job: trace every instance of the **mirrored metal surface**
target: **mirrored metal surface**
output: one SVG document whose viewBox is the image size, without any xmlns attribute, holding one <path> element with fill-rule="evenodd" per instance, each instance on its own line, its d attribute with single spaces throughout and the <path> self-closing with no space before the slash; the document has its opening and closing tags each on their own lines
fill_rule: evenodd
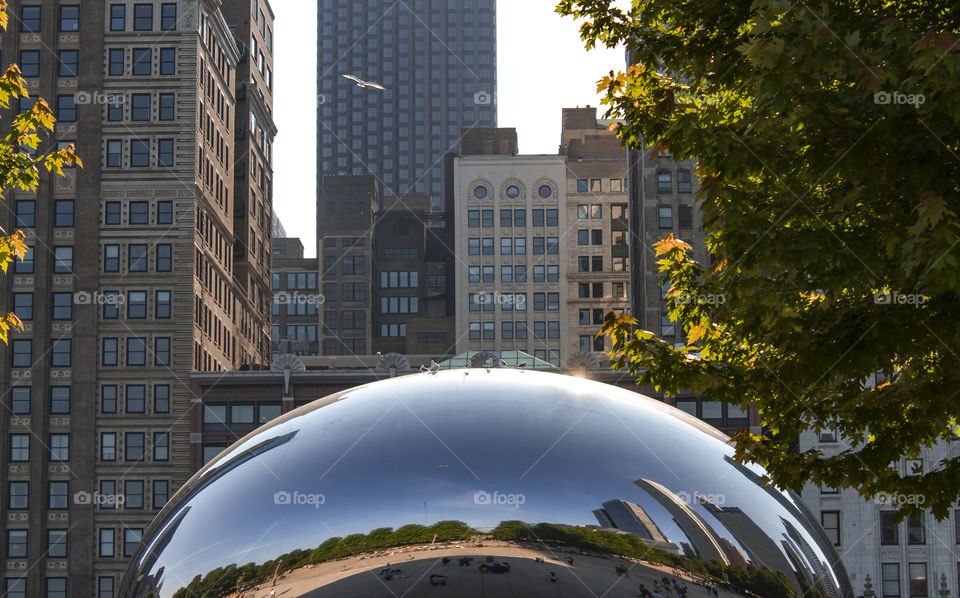
<svg viewBox="0 0 960 598">
<path fill-rule="evenodd" d="M 684 585 L 690 598 L 713 595 L 708 586 L 719 586 L 719 596 L 756 595 L 767 597 L 853 596 L 835 550 L 796 496 L 762 484 L 760 468 L 736 464 L 725 436 L 687 414 L 636 393 L 572 376 L 528 371 L 478 368 L 411 375 L 366 385 L 313 402 L 246 436 L 197 473 L 172 499 L 151 526 L 121 585 L 121 597 L 254 596 L 368 597 L 373 596 L 638 596 L 640 588 L 670 587 L 674 597 Z"/>
</svg>

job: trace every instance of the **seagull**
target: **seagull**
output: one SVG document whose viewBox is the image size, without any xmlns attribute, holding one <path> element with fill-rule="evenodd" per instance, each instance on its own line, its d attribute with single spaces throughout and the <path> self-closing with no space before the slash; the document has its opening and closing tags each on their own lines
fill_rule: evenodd
<svg viewBox="0 0 960 598">
<path fill-rule="evenodd" d="M 499 367 L 503 368 L 508 366 L 508 364 L 506 360 L 500 359 L 499 363 Z"/>
<path fill-rule="evenodd" d="M 431 360 L 429 370 L 432 371 L 436 371 L 440 369 L 441 368 L 440 364 L 435 361 L 436 360 Z"/>
<path fill-rule="evenodd" d="M 378 90 L 385 91 L 386 88 L 375 82 L 365 81 L 353 75 L 341 75 L 342 77 L 355 82 L 358 87 L 365 88 L 369 87 Z"/>
<path fill-rule="evenodd" d="M 492 357 L 487 359 L 484 363 L 484 367 L 489 368 L 493 366 L 494 364 L 494 360 Z"/>
<path fill-rule="evenodd" d="M 527 364 L 525 360 L 524 362 L 520 362 L 516 367 L 522 370 Z"/>
<path fill-rule="evenodd" d="M 420 372 L 424 372 L 428 371 L 428 370 L 426 366 L 421 364 L 419 370 Z"/>
</svg>

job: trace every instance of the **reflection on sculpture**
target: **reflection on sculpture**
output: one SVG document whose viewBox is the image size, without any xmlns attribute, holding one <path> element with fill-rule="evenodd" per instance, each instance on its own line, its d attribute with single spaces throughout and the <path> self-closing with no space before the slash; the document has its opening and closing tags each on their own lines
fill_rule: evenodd
<svg viewBox="0 0 960 598">
<path fill-rule="evenodd" d="M 226 596 L 240 592 L 289 596 L 399 596 L 412 589 L 456 592 L 458 596 L 552 595 L 575 596 L 585 591 L 612 598 L 637 595 L 638 583 L 688 585 L 694 598 L 697 586 L 715 584 L 765 597 L 816 596 L 847 598 L 853 595 L 836 553 L 796 496 L 761 484 L 759 469 L 733 463 L 733 451 L 721 433 L 675 409 L 623 389 L 564 375 L 499 368 L 478 368 L 404 376 L 359 387 L 317 401 L 268 424 L 231 447 L 185 484 L 150 526 L 120 588 L 119 597 Z"/>
</svg>

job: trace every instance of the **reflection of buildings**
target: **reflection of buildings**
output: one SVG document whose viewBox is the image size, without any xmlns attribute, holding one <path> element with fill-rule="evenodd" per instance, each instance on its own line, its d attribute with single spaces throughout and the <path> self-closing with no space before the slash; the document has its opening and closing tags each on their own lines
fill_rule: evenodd
<svg viewBox="0 0 960 598">
<path fill-rule="evenodd" d="M 662 485 L 647 479 L 640 478 L 633 482 L 649 494 L 667 510 L 690 541 L 700 559 L 706 560 L 717 559 L 726 564 L 730 564 L 731 560 L 724 551 L 719 541 L 719 537 L 709 524 L 696 513 L 678 496 Z"/>
<path fill-rule="evenodd" d="M 781 517 L 781 521 L 787 531 L 784 535 L 784 546 L 791 545 L 794 550 L 799 550 L 810 566 L 800 570 L 816 571 L 816 579 L 810 580 L 813 586 L 822 593 L 833 598 L 838 598 L 841 594 L 826 564 L 821 560 L 816 552 L 799 531 L 791 522 Z M 835 566 L 842 571 L 842 564 L 838 560 Z"/>
<path fill-rule="evenodd" d="M 697 500 L 724 526 L 747 553 L 751 561 L 758 566 L 766 566 L 772 569 L 787 572 L 793 570 L 791 564 L 768 534 L 738 507 L 719 507 L 703 497 Z"/>
<path fill-rule="evenodd" d="M 634 503 L 618 499 L 604 502 L 601 509 L 595 510 L 594 513 L 601 525 L 618 529 L 629 532 L 642 538 L 662 542 L 668 542 L 667 539 L 642 507 Z"/>
<path fill-rule="evenodd" d="M 601 527 L 626 532 L 637 536 L 644 540 L 648 546 L 669 552 L 680 554 L 680 548 L 665 537 L 657 525 L 641 506 L 631 502 L 617 499 L 603 503 L 602 508 L 592 511 Z"/>
</svg>

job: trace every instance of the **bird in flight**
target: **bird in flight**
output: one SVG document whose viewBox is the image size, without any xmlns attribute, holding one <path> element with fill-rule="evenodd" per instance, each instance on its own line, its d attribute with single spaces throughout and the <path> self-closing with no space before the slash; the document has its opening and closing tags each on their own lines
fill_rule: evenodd
<svg viewBox="0 0 960 598">
<path fill-rule="evenodd" d="M 368 87 L 382 91 L 387 89 L 375 82 L 364 81 L 357 77 L 352 75 L 347 75 L 345 74 L 341 76 L 347 79 L 355 82 L 358 87 L 364 88 Z"/>
</svg>

